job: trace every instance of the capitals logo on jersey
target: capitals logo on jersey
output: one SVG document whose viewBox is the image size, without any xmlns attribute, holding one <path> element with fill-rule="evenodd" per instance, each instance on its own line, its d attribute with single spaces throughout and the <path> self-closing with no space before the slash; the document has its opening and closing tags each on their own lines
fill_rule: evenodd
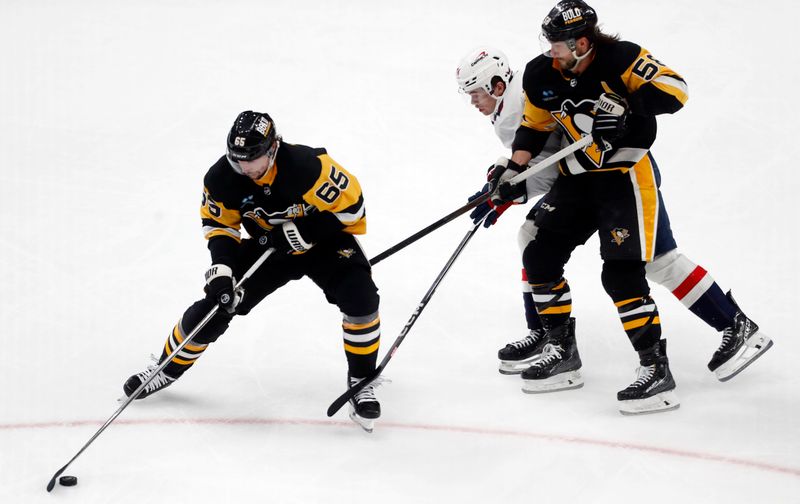
<svg viewBox="0 0 800 504">
<path fill-rule="evenodd" d="M 591 133 L 594 118 L 595 100 L 586 99 L 582 100 L 576 104 L 571 99 L 567 99 L 562 102 L 560 111 L 551 112 L 552 117 L 556 120 L 564 132 L 573 142 L 577 141 Z M 606 149 L 601 149 L 595 142 L 582 150 L 588 159 L 598 168 L 603 164 Z"/>
</svg>

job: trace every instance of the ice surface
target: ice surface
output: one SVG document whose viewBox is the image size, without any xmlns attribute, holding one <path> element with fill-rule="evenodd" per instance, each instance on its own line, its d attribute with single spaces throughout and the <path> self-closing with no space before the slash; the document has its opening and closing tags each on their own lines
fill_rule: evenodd
<svg viewBox="0 0 800 504">
<path fill-rule="evenodd" d="M 496 349 L 525 333 L 519 290 L 516 231 L 527 210 L 516 208 L 475 236 L 386 370 L 393 383 L 378 390 L 385 414 L 369 436 L 340 414 L 329 420 L 324 411 L 345 385 L 345 365 L 337 312 L 309 280 L 286 286 L 251 315 L 240 319 L 180 382 L 150 399 L 133 405 L 66 471 L 79 477 L 79 486 L 44 493 L 48 478 L 76 452 L 116 408 L 124 379 L 145 366 L 185 307 L 200 296 L 208 257 L 197 217 L 203 173 L 223 152 L 225 135 L 237 113 L 248 108 L 269 111 L 287 141 L 327 147 L 332 156 L 360 178 L 368 206 L 369 232 L 361 242 L 373 256 L 459 206 L 480 186 L 486 166 L 504 152 L 488 121 L 464 103 L 456 91 L 453 70 L 464 53 L 482 42 L 503 48 L 517 69 L 539 52 L 538 27 L 551 2 L 192 1 L 68 2 L 6 0 L 0 4 L 0 237 L 0 342 L 0 502 L 150 503 L 181 502 L 373 503 L 628 502 L 797 502 L 800 494 L 800 450 L 796 320 L 798 297 L 795 127 L 799 111 L 793 88 L 799 73 L 789 22 L 800 14 L 797 2 L 593 1 L 606 28 L 641 44 L 687 79 L 691 97 L 684 111 L 661 120 L 654 152 L 664 177 L 662 186 L 681 251 L 709 270 L 775 341 L 774 349 L 730 383 L 720 383 L 704 368 L 720 338 L 660 287 L 654 287 L 682 405 L 676 412 L 629 418 L 617 413 L 614 394 L 633 380 L 636 358 L 600 285 L 596 238 L 575 253 L 568 267 L 586 385 L 582 389 L 547 395 L 523 395 L 519 378 L 497 374 Z M 376 266 L 373 274 L 381 290 L 384 349 L 389 346 L 469 226 L 464 217 Z"/>
</svg>

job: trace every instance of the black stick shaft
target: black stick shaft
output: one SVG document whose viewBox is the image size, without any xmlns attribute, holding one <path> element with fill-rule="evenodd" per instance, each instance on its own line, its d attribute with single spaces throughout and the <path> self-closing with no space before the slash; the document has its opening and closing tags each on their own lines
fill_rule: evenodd
<svg viewBox="0 0 800 504">
<path fill-rule="evenodd" d="M 393 343 L 380 363 L 374 371 L 340 396 L 330 405 L 327 411 L 327 416 L 331 417 L 346 403 L 351 399 L 360 391 L 380 375 L 394 355 L 396 351 L 401 344 L 432 297 L 437 288 L 453 264 L 482 223 L 480 220 L 479 222 L 474 224 L 464 237 L 418 305 L 405 325 L 399 335 Z"/>
<path fill-rule="evenodd" d="M 467 204 L 461 207 L 405 239 L 376 256 L 370 260 L 370 264 L 374 265 L 385 259 L 409 245 L 453 220 L 463 214 L 471 210 L 489 199 L 491 191 L 488 192 L 471 201 Z"/>
<path fill-rule="evenodd" d="M 215 304 L 214 306 L 174 350 L 155 369 L 148 379 L 141 384 L 106 421 L 70 460 L 53 475 L 46 488 L 48 492 L 52 491 L 55 485 L 56 480 L 94 441 L 99 436 L 141 393 L 145 388 L 158 374 L 162 370 L 171 362 L 172 358 L 184 349 L 207 323 L 214 317 L 219 309 L 219 305 Z M 271 248 L 265 251 L 244 274 L 241 280 L 236 284 L 235 289 L 238 289 L 267 259 L 275 250 Z"/>
</svg>

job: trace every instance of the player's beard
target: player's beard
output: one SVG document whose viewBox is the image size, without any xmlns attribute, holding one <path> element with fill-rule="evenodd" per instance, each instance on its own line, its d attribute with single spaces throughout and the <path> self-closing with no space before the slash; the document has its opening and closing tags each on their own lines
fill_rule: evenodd
<svg viewBox="0 0 800 504">
<path fill-rule="evenodd" d="M 572 71 L 577 64 L 578 60 L 574 56 L 570 55 L 569 57 L 565 58 L 558 58 L 557 61 L 561 69 L 565 71 Z"/>
</svg>

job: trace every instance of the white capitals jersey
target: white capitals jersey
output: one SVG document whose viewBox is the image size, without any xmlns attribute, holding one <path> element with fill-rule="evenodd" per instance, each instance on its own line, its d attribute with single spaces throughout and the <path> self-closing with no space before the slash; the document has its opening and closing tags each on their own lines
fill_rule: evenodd
<svg viewBox="0 0 800 504">
<path fill-rule="evenodd" d="M 491 117 L 496 134 L 505 147 L 511 148 L 515 134 L 522 121 L 525 99 L 522 87 L 522 72 L 514 72 L 512 78 L 503 95 L 497 102 L 495 110 Z M 557 164 L 554 164 L 526 180 L 528 199 L 545 194 L 549 191 L 559 174 Z M 542 152 L 529 162 L 529 166 L 536 163 L 560 150 L 560 133 L 552 133 Z"/>
</svg>

